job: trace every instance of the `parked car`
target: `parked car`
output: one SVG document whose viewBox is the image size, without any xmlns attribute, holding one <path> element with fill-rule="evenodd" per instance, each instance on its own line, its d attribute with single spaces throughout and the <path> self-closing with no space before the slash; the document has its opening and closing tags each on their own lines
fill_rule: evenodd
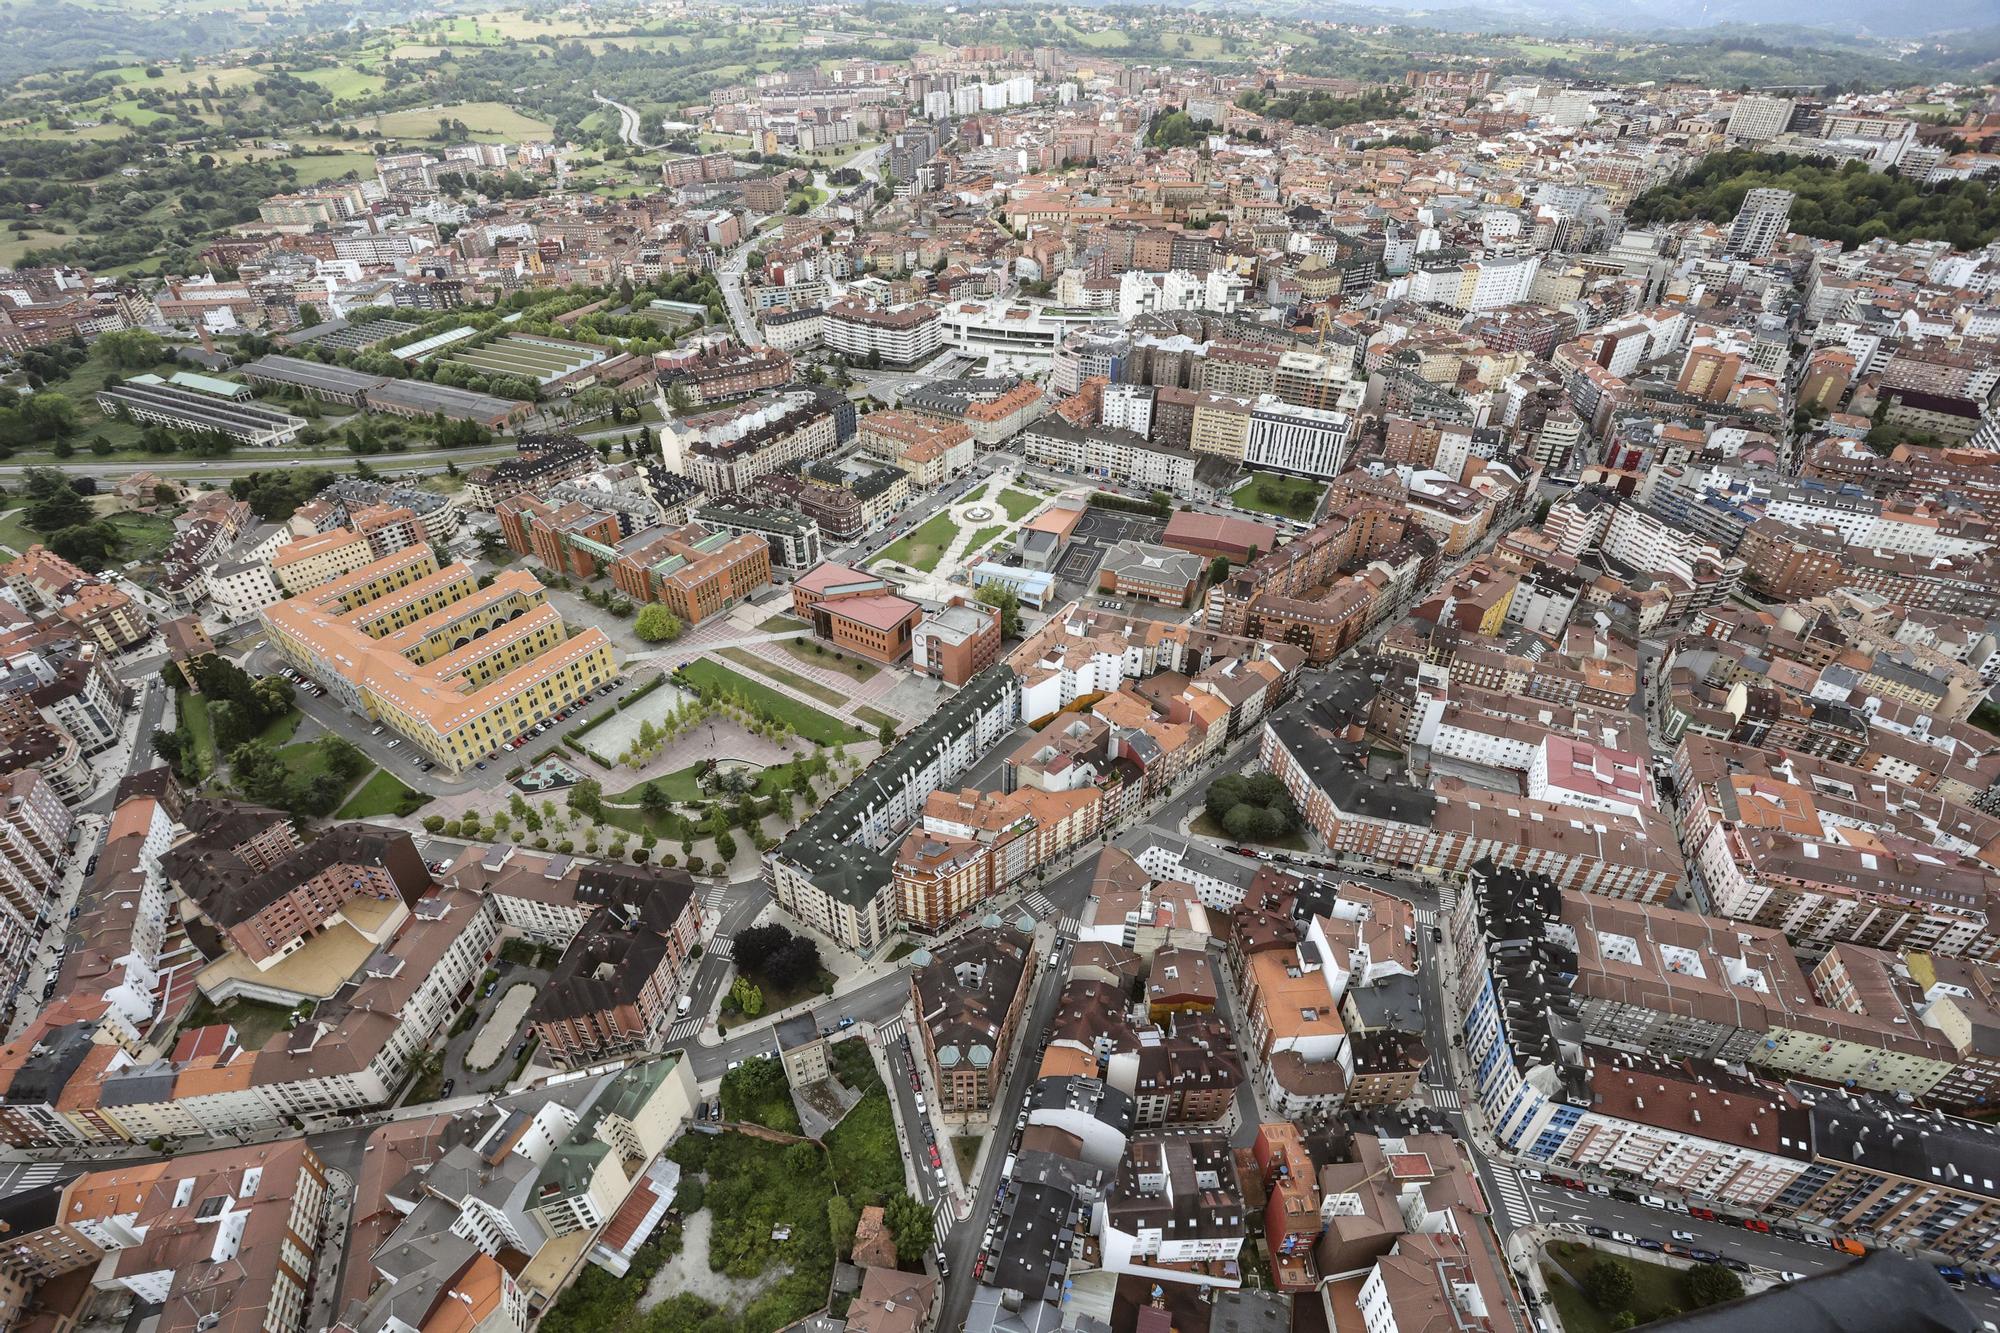
<svg viewBox="0 0 2000 1333">
<path fill-rule="evenodd" d="M 1690 1207 L 1689 1212 L 1693 1217 L 1704 1220 L 1716 1220 L 1716 1214 L 1711 1210 L 1699 1207 Z"/>
<path fill-rule="evenodd" d="M 1963 1268 L 1955 1265 L 1942 1264 L 1934 1266 L 1940 1277 L 1954 1285 L 1963 1285 L 1966 1279 L 1966 1274 Z"/>
<path fill-rule="evenodd" d="M 1678 1242 L 1693 1243 L 1698 1239 L 1694 1233 L 1684 1230 L 1673 1230 L 1671 1234 L 1672 1239 Z"/>
<path fill-rule="evenodd" d="M 1805 1274 L 1795 1271 L 1785 1270 L 1780 1272 L 1779 1277 L 1779 1281 L 1789 1283 L 1804 1280 Z"/>
<path fill-rule="evenodd" d="M 455 1079 L 446 1079 L 443 1083 L 440 1088 L 439 1096 L 441 1100 L 451 1097 L 455 1089 Z"/>
<path fill-rule="evenodd" d="M 1632 1233 L 1620 1231 L 1614 1231 L 1611 1236 L 1613 1240 L 1623 1244 L 1634 1245 L 1638 1244 L 1638 1238 Z"/>
<path fill-rule="evenodd" d="M 1742 1220 L 1741 1224 L 1745 1229 L 1769 1235 L 1772 1229 L 1769 1223 L 1756 1218 L 1747 1218 Z"/>
<path fill-rule="evenodd" d="M 1732 1256 L 1725 1255 L 1720 1257 L 1719 1263 L 1733 1271 L 1743 1273 L 1752 1271 L 1752 1265 L 1743 1260 Z"/>
<path fill-rule="evenodd" d="M 1848 1237 L 1837 1237 L 1831 1243 L 1833 1249 L 1855 1256 L 1865 1256 L 1868 1251 L 1860 1242 Z M 2000 1287 L 2000 1277 L 1982 1273 L 1981 1278 L 1993 1286 Z"/>
<path fill-rule="evenodd" d="M 1714 1264 L 1722 1262 L 1722 1256 L 1716 1252 L 1698 1248 L 1690 1251 L 1688 1257 L 1698 1262 Z"/>
<path fill-rule="evenodd" d="M 1613 1233 L 1608 1229 L 1595 1225 L 1586 1225 L 1585 1232 L 1594 1238 L 1603 1239 L 1611 1238 Z"/>
<path fill-rule="evenodd" d="M 1665 1247 L 1658 1240 L 1648 1237 L 1641 1237 L 1634 1242 L 1639 1248 L 1656 1252 L 1662 1251 Z"/>
<path fill-rule="evenodd" d="M 1663 1197 L 1655 1195 L 1640 1195 L 1637 1201 L 1649 1208 L 1663 1209 L 1667 1207 L 1667 1202 Z"/>
</svg>

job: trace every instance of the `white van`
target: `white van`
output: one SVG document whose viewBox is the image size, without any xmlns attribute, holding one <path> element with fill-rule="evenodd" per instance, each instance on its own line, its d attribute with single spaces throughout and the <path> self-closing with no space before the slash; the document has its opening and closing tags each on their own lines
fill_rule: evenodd
<svg viewBox="0 0 2000 1333">
<path fill-rule="evenodd" d="M 1002 1174 L 1002 1179 L 1011 1179 L 1013 1174 L 1016 1162 L 1016 1154 L 1009 1154 L 1003 1163 Z"/>
<path fill-rule="evenodd" d="M 691 1006 L 691 998 L 687 995 L 682 995 L 677 1002 L 677 1016 L 684 1017 L 689 1013 Z"/>
</svg>

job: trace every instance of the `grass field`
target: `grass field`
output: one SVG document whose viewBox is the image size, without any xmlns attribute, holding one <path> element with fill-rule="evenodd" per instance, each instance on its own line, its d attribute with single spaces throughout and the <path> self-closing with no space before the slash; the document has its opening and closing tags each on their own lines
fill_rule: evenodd
<svg viewBox="0 0 2000 1333">
<path fill-rule="evenodd" d="M 855 717 L 871 728 L 879 729 L 882 723 L 887 722 L 896 727 L 899 732 L 902 728 L 899 722 L 886 714 L 865 705 L 859 705 L 854 710 Z"/>
<path fill-rule="evenodd" d="M 948 513 L 939 513 L 883 550 L 876 558 L 877 562 L 894 561 L 925 573 L 934 571 L 946 550 L 959 532 L 959 527 Z"/>
<path fill-rule="evenodd" d="M 1230 495 L 1229 500 L 1236 508 L 1277 515 L 1302 521 L 1310 518 L 1316 511 L 1326 489 L 1322 484 L 1303 478 L 1267 473 L 1254 473 L 1251 480 Z"/>
<path fill-rule="evenodd" d="M 353 152 L 327 155 L 312 155 L 283 159 L 295 170 L 299 185 L 317 184 L 342 177 L 351 172 L 364 177 L 373 176 L 374 162 L 373 154 Z"/>
<path fill-rule="evenodd" d="M 29 546 L 41 540 L 42 535 L 27 527 L 23 521 L 26 509 L 13 509 L 0 516 L 0 542 L 17 554 L 24 553 Z"/>
<path fill-rule="evenodd" d="M 29 250 L 58 248 L 74 243 L 88 233 L 57 234 L 37 228 L 32 228 L 20 233 L 10 231 L 0 234 L 0 266 L 14 266 Z"/>
<path fill-rule="evenodd" d="M 1037 507 L 1045 497 L 1016 489 L 1006 489 L 998 496 L 998 503 L 1011 521 L 1018 523 Z"/>
<path fill-rule="evenodd" d="M 384 77 L 350 66 L 343 65 L 302 72 L 298 77 L 321 86 L 331 96 L 337 99 L 351 99 L 380 93 L 387 86 Z"/>
<path fill-rule="evenodd" d="M 403 816 L 411 814 L 428 802 L 429 797 L 413 790 L 389 772 L 377 770 L 347 801 L 337 812 L 336 819 L 359 819 L 381 816 Z"/>
<path fill-rule="evenodd" d="M 172 520 L 159 515 L 126 512 L 110 515 L 108 521 L 119 531 L 125 543 L 117 555 L 121 560 L 148 562 L 155 558 L 171 544 L 176 534 Z"/>
<path fill-rule="evenodd" d="M 473 140 L 515 142 L 549 137 L 553 128 L 546 122 L 529 117 L 501 103 L 488 101 L 467 103 L 425 110 L 410 110 L 386 113 L 361 120 L 363 131 L 391 138 L 418 140 L 439 140 L 439 120 L 447 118 L 464 122 Z"/>
<path fill-rule="evenodd" d="M 200 777 L 206 777 L 215 771 L 219 762 L 206 700 L 201 696 L 185 691 L 177 692 L 177 716 L 185 723 L 194 745 L 193 767 L 198 768 Z"/>
<path fill-rule="evenodd" d="M 181 1030 L 224 1023 L 237 1029 L 238 1043 L 246 1050 L 257 1051 L 273 1036 L 289 1030 L 290 1008 L 238 998 L 218 1006 L 199 996 L 181 1023 Z"/>
<path fill-rule="evenodd" d="M 720 655 L 746 668 L 799 692 L 836 707 L 846 704 L 846 697 L 837 690 L 828 687 L 762 658 L 748 649 L 732 647 L 720 649 Z"/>
<path fill-rule="evenodd" d="M 975 532 L 965 548 L 968 560 L 984 549 L 987 545 L 1008 531 L 1008 525 L 996 525 L 983 528 Z"/>
<path fill-rule="evenodd" d="M 721 663 L 709 660 L 697 660 L 681 668 L 680 675 L 693 685 L 737 692 L 755 709 L 782 720 L 801 738 L 811 743 L 826 745 L 840 744 L 862 737 L 859 729 L 766 686 Z"/>
<path fill-rule="evenodd" d="M 837 659 L 833 652 L 824 650 L 824 646 L 812 644 L 801 640 L 789 640 L 781 645 L 787 653 L 797 661 L 842 673 L 859 682 L 866 681 L 879 674 L 880 667 L 851 655 L 843 654 Z M 814 653 L 814 646 L 820 647 L 822 651 Z"/>
</svg>

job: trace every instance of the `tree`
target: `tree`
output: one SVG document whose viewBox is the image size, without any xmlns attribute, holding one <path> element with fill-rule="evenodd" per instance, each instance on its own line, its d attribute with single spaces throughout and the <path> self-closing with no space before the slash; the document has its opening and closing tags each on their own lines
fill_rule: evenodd
<svg viewBox="0 0 2000 1333">
<path fill-rule="evenodd" d="M 794 936 L 785 926 L 773 923 L 748 927 L 738 932 L 733 943 L 732 956 L 740 971 L 761 972 L 765 963 L 770 957 L 790 944 Z"/>
<path fill-rule="evenodd" d="M 822 964 L 817 944 L 808 936 L 796 935 L 786 944 L 773 952 L 765 959 L 761 973 L 772 985 L 788 989 L 808 983 L 820 972 Z"/>
<path fill-rule="evenodd" d="M 90 571 L 99 571 L 108 564 L 123 540 L 117 528 L 106 522 L 95 522 L 64 527 L 48 535 L 46 545 L 55 554 Z"/>
<path fill-rule="evenodd" d="M 155 503 L 162 506 L 168 506 L 177 502 L 179 492 L 176 487 L 165 481 L 157 483 L 153 489 L 153 498 Z"/>
<path fill-rule="evenodd" d="M 286 765 L 269 742 L 253 739 L 236 746 L 227 753 L 238 788 L 252 800 L 266 804 L 275 804 L 282 800 L 286 784 L 290 775 Z M 221 728 L 216 728 L 217 741 L 221 743 Z M 216 709 L 211 708 L 212 723 Z"/>
<path fill-rule="evenodd" d="M 647 813 L 658 816 L 665 813 L 671 808 L 671 800 L 664 788 L 658 782 L 648 782 L 640 791 L 640 804 Z"/>
<path fill-rule="evenodd" d="M 829 1235 L 837 1255 L 847 1255 L 851 1249 L 858 1223 L 858 1215 L 855 1205 L 843 1196 L 835 1195 L 827 1199 Z"/>
<path fill-rule="evenodd" d="M 159 337 L 145 330 L 134 328 L 113 331 L 102 335 L 97 339 L 96 346 L 115 367 L 127 370 L 142 370 L 166 359 L 166 346 Z"/>
<path fill-rule="evenodd" d="M 884 1207 L 884 1218 L 893 1238 L 899 1262 L 908 1266 L 920 1263 L 933 1243 L 935 1216 L 934 1208 L 903 1191 L 889 1197 Z"/>
<path fill-rule="evenodd" d="M 1621 1309 L 1610 1316 L 1607 1322 L 1609 1329 L 1622 1331 L 1636 1327 L 1639 1321 L 1637 1316 L 1630 1309 Z"/>
<path fill-rule="evenodd" d="M 877 738 L 880 745 L 885 749 L 894 743 L 897 735 L 897 730 L 893 720 L 885 717 L 878 727 Z"/>
<path fill-rule="evenodd" d="M 1691 1308 L 1703 1308 L 1741 1298 L 1745 1294 L 1742 1282 L 1735 1272 L 1719 1264 L 1698 1264 L 1682 1274 L 1681 1286 Z"/>
<path fill-rule="evenodd" d="M 1622 1264 L 1610 1259 L 1599 1259 L 1586 1271 L 1580 1285 L 1584 1295 L 1596 1306 L 1607 1313 L 1626 1309 L 1635 1293 L 1636 1285 L 1631 1272 Z"/>
<path fill-rule="evenodd" d="M 27 399 L 21 406 L 22 417 L 42 437 L 64 440 L 75 433 L 79 423 L 78 410 L 75 402 L 64 394 L 43 391 Z"/>
<path fill-rule="evenodd" d="M 1218 555 L 1212 558 L 1208 571 L 1208 580 L 1211 585 L 1221 584 L 1229 578 L 1230 564 L 1226 557 Z"/>
<path fill-rule="evenodd" d="M 65 483 L 62 487 L 46 497 L 37 501 L 27 509 L 24 519 L 27 526 L 41 533 L 51 533 L 64 529 L 91 524 L 95 519 L 95 514 L 88 502 L 72 487 Z"/>
<path fill-rule="evenodd" d="M 997 608 L 1000 612 L 1003 637 L 1016 638 L 1021 634 L 1020 602 L 1017 594 L 1010 588 L 998 582 L 990 582 L 976 589 L 975 598 L 982 603 Z"/>
<path fill-rule="evenodd" d="M 717 860 L 720 865 L 725 865 L 733 859 L 738 849 L 733 835 L 725 830 L 717 835 L 714 841 Z"/>
<path fill-rule="evenodd" d="M 569 789 L 567 802 L 569 809 L 596 820 L 603 818 L 602 784 L 594 779 L 584 779 Z"/>
<path fill-rule="evenodd" d="M 764 997 L 760 988 L 747 977 L 739 975 L 732 983 L 729 994 L 737 1009 L 745 1015 L 753 1018 L 762 1014 L 764 1006 Z"/>
<path fill-rule="evenodd" d="M 639 611 L 634 622 L 634 631 L 642 641 L 650 643 L 669 642 L 678 638 L 684 631 L 683 622 L 665 605 L 651 602 Z"/>
<path fill-rule="evenodd" d="M 179 735 L 157 728 L 151 732 L 150 745 L 153 753 L 162 760 L 176 773 L 184 776 L 183 767 L 184 759 Z"/>
</svg>

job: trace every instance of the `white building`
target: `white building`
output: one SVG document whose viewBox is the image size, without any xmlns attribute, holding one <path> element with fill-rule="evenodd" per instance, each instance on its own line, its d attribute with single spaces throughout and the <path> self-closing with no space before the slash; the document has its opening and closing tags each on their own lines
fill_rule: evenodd
<svg viewBox="0 0 2000 1333">
<path fill-rule="evenodd" d="M 1259 396 L 1251 414 L 1243 461 L 1246 467 L 1270 469 L 1317 477 L 1334 477 L 1344 468 L 1351 420 L 1342 412 L 1289 405 L 1270 395 Z"/>
</svg>

